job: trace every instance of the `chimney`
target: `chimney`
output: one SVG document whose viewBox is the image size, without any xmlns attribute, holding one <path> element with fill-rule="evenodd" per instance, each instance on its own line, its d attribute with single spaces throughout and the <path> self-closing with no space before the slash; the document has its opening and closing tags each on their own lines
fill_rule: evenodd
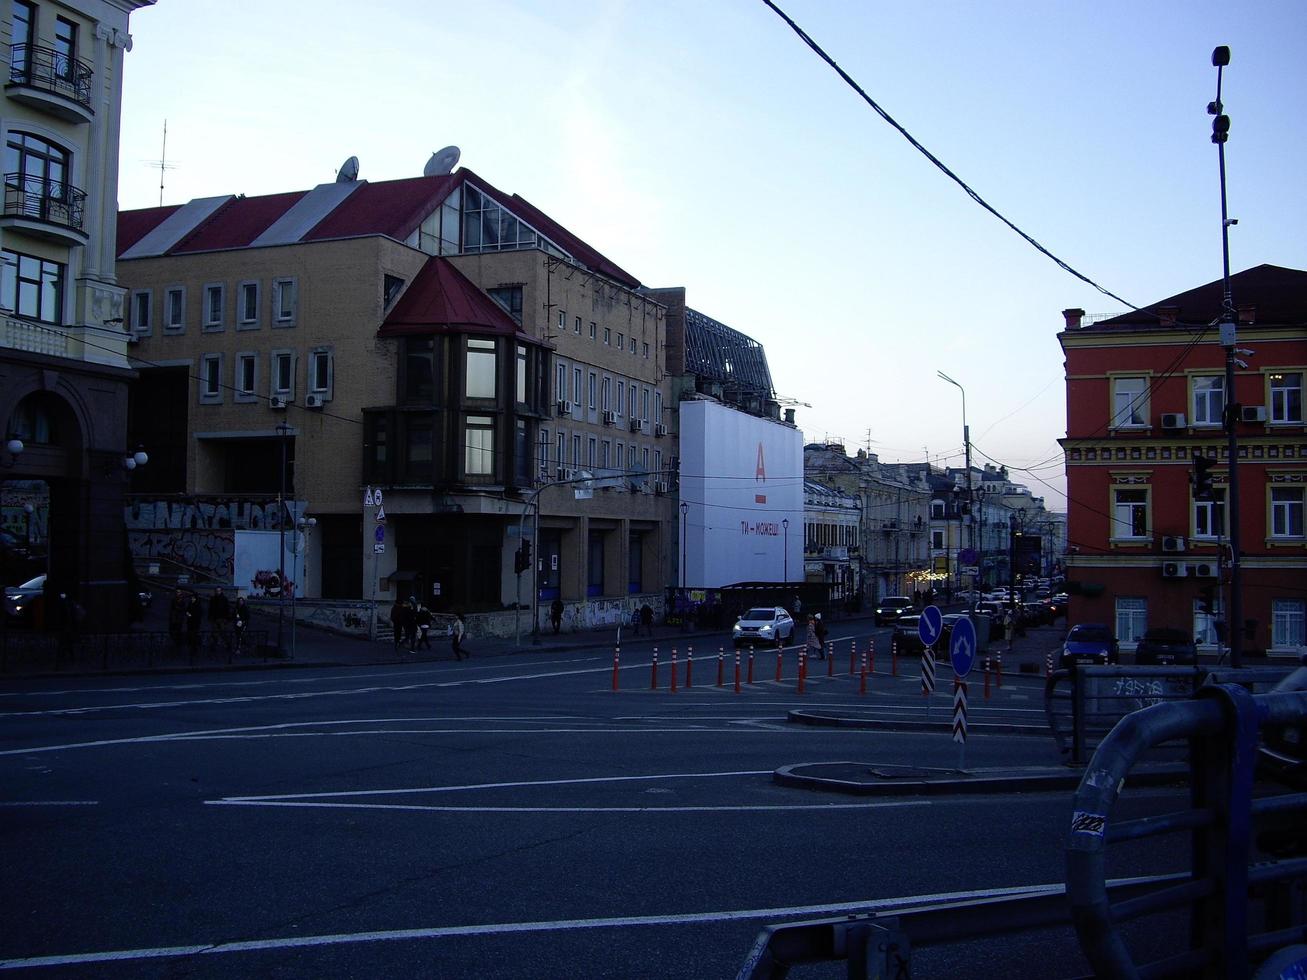
<svg viewBox="0 0 1307 980">
<path fill-rule="evenodd" d="M 1159 306 L 1156 311 L 1160 321 L 1160 326 L 1167 327 L 1174 327 L 1177 323 L 1179 312 L 1179 308 L 1175 306 Z"/>
<path fill-rule="evenodd" d="M 1086 311 L 1082 309 L 1071 308 L 1062 311 L 1064 317 L 1067 330 L 1076 330 L 1081 328 L 1081 323 Z"/>
<path fill-rule="evenodd" d="M 795 409 L 791 408 L 787 408 L 785 411 L 785 422 L 792 425 L 795 423 Z"/>
<path fill-rule="evenodd" d="M 1237 306 L 1238 323 L 1249 325 L 1255 324 L 1255 305 L 1251 304 Z"/>
</svg>

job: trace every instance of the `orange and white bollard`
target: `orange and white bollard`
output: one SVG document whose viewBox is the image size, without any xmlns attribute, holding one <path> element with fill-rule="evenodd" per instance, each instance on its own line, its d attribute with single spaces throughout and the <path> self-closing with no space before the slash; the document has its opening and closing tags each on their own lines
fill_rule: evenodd
<svg viewBox="0 0 1307 980">
<path fill-rule="evenodd" d="M 850 662 L 849 673 L 852 678 L 857 672 L 857 647 L 856 640 L 850 640 Z"/>
<path fill-rule="evenodd" d="M 1000 690 L 1003 686 L 1002 658 L 1001 654 L 996 656 L 996 685 Z"/>
<path fill-rule="evenodd" d="M 801 649 L 798 656 L 797 689 L 797 694 L 803 694 L 805 689 L 806 671 L 806 651 Z"/>
<path fill-rule="evenodd" d="M 782 679 L 782 651 L 779 647 L 777 651 L 776 672 L 775 680 L 779 683 Z"/>
<path fill-rule="evenodd" d="M 750 645 L 748 660 L 748 683 L 752 686 L 754 683 L 754 659 L 755 655 L 754 648 Z"/>
<path fill-rule="evenodd" d="M 898 673 L 898 646 L 896 641 L 892 637 L 891 642 L 891 672 L 892 676 L 897 677 Z"/>
<path fill-rule="evenodd" d="M 717 669 L 717 686 L 720 687 L 724 686 L 724 649 L 719 646 L 719 655 Z"/>
<path fill-rule="evenodd" d="M 874 674 L 875 670 L 875 642 L 874 638 L 869 639 L 868 650 L 868 672 Z"/>
<path fill-rule="evenodd" d="M 678 691 L 677 650 L 675 647 L 672 649 L 671 664 L 670 690 L 673 694 Z"/>
<path fill-rule="evenodd" d="M 865 696 L 867 689 L 867 679 L 868 675 L 866 654 L 864 653 L 862 660 L 860 679 L 860 688 L 859 693 Z"/>
<path fill-rule="evenodd" d="M 1053 670 L 1053 656 L 1050 652 L 1046 657 L 1046 670 L 1045 677 L 1051 677 Z"/>
<path fill-rule="evenodd" d="M 614 651 L 612 681 L 612 691 L 616 693 L 619 689 L 619 673 L 620 647 L 615 647 Z"/>
<path fill-rule="evenodd" d="M 738 646 L 735 650 L 734 690 L 737 694 L 741 693 L 741 655 Z"/>
<path fill-rule="evenodd" d="M 985 658 L 983 666 L 984 680 L 984 689 L 983 696 L 987 701 L 990 697 L 990 663 L 989 658 Z"/>
<path fill-rule="evenodd" d="M 658 690 L 658 649 L 655 647 L 652 654 L 651 671 L 651 690 Z"/>
<path fill-rule="evenodd" d="M 686 671 L 685 688 L 690 689 L 692 685 L 693 655 L 693 646 L 687 648 L 687 656 Z"/>
</svg>

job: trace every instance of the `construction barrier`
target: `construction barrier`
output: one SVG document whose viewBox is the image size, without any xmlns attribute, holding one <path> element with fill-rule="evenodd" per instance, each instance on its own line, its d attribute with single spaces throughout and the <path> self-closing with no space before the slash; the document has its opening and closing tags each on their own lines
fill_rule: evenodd
<svg viewBox="0 0 1307 980">
<path fill-rule="evenodd" d="M 954 684 L 953 713 L 953 741 L 960 743 L 965 743 L 967 739 L 967 683 L 955 677 Z"/>
<path fill-rule="evenodd" d="M 891 642 L 891 676 L 898 677 L 898 646 L 896 641 L 892 637 Z"/>
<path fill-rule="evenodd" d="M 875 642 L 873 637 L 868 643 L 867 668 L 868 673 L 874 674 L 875 670 Z"/>
<path fill-rule="evenodd" d="M 930 696 L 935 688 L 935 662 L 932 648 L 926 648 L 923 652 L 921 658 L 921 683 L 923 696 Z"/>
<path fill-rule="evenodd" d="M 1046 655 L 1046 668 L 1045 677 L 1051 677 L 1053 672 L 1053 656 L 1051 652 Z"/>
</svg>

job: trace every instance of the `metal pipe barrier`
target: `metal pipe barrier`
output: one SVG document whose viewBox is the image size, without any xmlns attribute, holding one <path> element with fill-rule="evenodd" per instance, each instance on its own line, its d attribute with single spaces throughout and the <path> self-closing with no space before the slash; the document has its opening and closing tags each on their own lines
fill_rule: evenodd
<svg viewBox="0 0 1307 980">
<path fill-rule="evenodd" d="M 1304 893 L 1307 874 L 1303 829 L 1307 824 L 1307 792 L 1252 798 L 1260 729 L 1269 726 L 1303 726 L 1307 721 L 1307 691 L 1254 695 L 1238 684 L 1215 684 L 1202 687 L 1193 700 L 1157 703 L 1127 715 L 1099 745 L 1075 795 L 1067 844 L 1067 894 L 1082 949 L 1099 977 L 1247 977 L 1258 962 L 1282 946 L 1307 941 Z M 1193 867 L 1185 880 L 1115 903 L 1105 888 L 1106 844 L 1186 831 L 1192 836 Z M 1152 748 L 1176 740 L 1187 740 L 1192 748 L 1189 810 L 1113 824 L 1111 817 L 1122 787 L 1133 766 Z M 1117 926 L 1141 916 L 1177 908 L 1190 912 L 1190 949 L 1143 966 L 1135 963 Z M 1281 832 L 1272 827 L 1259 838 L 1254 822 L 1272 820 L 1290 829 L 1287 848 Z M 1255 853 L 1255 845 L 1271 851 L 1269 855 Z"/>
</svg>

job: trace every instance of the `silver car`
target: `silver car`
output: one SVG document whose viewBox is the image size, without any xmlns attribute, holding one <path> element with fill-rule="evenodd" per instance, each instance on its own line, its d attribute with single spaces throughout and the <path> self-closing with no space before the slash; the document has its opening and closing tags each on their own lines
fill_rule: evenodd
<svg viewBox="0 0 1307 980">
<path fill-rule="evenodd" d="M 794 620 L 783 607 L 756 607 L 748 610 L 740 616 L 733 629 L 733 641 L 736 646 L 750 644 L 762 646 L 782 644 L 792 638 L 794 631 Z"/>
</svg>

